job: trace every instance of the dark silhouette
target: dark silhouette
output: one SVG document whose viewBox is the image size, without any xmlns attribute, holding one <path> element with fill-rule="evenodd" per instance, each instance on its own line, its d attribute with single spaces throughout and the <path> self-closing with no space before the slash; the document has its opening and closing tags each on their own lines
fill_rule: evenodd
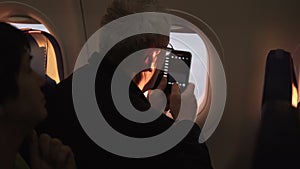
<svg viewBox="0 0 300 169">
<path fill-rule="evenodd" d="M 48 115 L 45 106 L 45 100 L 41 88 L 45 83 L 44 79 L 31 69 L 30 64 L 32 56 L 30 54 L 30 47 L 26 38 L 23 32 L 9 24 L 0 22 L 0 81 L 1 79 L 0 93 L 0 169 L 27 169 L 29 164 L 32 169 L 53 169 L 58 167 L 66 169 L 76 169 L 76 167 L 73 154 L 70 148 L 64 145 L 57 139 L 52 139 L 49 135 L 45 134 L 38 136 L 32 129 Z M 23 159 L 19 152 L 21 146 L 24 141 L 28 144 L 25 145 L 28 149 L 28 163 Z"/>
<path fill-rule="evenodd" d="M 261 123 L 259 133 L 258 133 L 256 149 L 254 156 L 254 162 L 253 169 L 296 169 L 300 168 L 299 158 L 300 159 L 300 122 L 298 109 L 292 106 L 292 96 L 293 94 L 292 85 L 297 86 L 294 69 L 293 60 L 290 54 L 283 50 L 279 49 L 270 51 L 267 58 L 266 67 L 264 89 L 262 107 Z"/>
<path fill-rule="evenodd" d="M 39 127 L 39 131 L 46 131 L 61 139 L 65 144 L 69 144 L 72 148 L 79 168 L 88 169 L 96 169 L 104 167 L 109 168 L 174 168 L 187 169 L 195 168 L 212 169 L 209 153 L 205 144 L 200 144 L 198 140 L 201 130 L 198 125 L 191 121 L 185 120 L 179 123 L 188 123 L 193 126 L 191 130 L 183 140 L 173 148 L 162 154 L 153 157 L 145 158 L 132 158 L 122 157 L 108 152 L 97 145 L 90 139 L 82 128 L 77 118 L 74 108 L 72 97 L 72 75 L 59 83 L 52 94 L 49 98 L 47 107 L 49 112 L 49 117 L 45 123 Z M 105 56 L 98 69 L 95 85 L 95 92 L 98 105 L 107 122 L 118 132 L 131 137 L 142 138 L 154 136 L 163 132 L 171 126 L 175 121 L 163 114 L 157 119 L 148 123 L 137 123 L 129 120 L 123 117 L 116 108 L 112 99 L 111 90 L 111 83 L 114 72 L 119 65 L 126 57 L 135 52 L 143 49 L 154 48 L 166 48 L 169 42 L 169 37 L 158 34 L 140 34 L 128 38 L 116 44 Z M 150 104 L 143 92 L 152 89 L 159 71 L 155 69 L 147 70 L 140 72 L 134 77 L 124 69 L 124 76 L 132 79 L 129 89 L 129 95 L 133 106 L 140 111 L 149 110 Z M 157 11 L 161 9 L 155 0 L 136 1 L 134 0 L 115 0 L 107 10 L 107 14 L 103 18 L 101 22 L 102 26 L 112 21 L 121 17 L 136 13 L 148 11 Z M 96 53 L 89 59 L 89 64 L 78 69 L 75 73 L 80 75 L 89 71 L 89 67 L 94 63 L 93 58 L 98 57 Z M 143 72 L 151 73 L 151 79 L 146 79 L 148 83 L 142 86 L 138 83 L 145 77 L 141 76 Z M 191 102 L 190 107 L 197 107 L 195 102 Z M 145 64 L 146 62 L 138 60 L 136 64 Z M 172 90 L 173 94 L 178 87 L 175 84 Z M 177 117 L 176 111 L 172 111 L 174 116 Z M 188 97 L 195 98 L 194 94 Z M 99 135 L 105 135 L 105 133 L 99 133 Z M 147 63 L 152 62 L 151 58 Z M 128 90 L 125 86 L 123 90 Z M 170 25 L 165 24 L 166 28 Z M 170 97 L 171 100 L 175 97 Z M 145 58 L 146 56 L 140 56 Z"/>
</svg>

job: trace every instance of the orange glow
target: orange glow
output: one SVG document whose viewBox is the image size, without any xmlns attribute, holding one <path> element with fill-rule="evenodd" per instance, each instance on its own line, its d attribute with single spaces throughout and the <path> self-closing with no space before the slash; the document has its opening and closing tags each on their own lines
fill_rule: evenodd
<svg viewBox="0 0 300 169">
<path fill-rule="evenodd" d="M 33 31 L 28 31 L 30 34 L 35 33 L 41 33 L 41 31 L 35 30 Z"/>
<path fill-rule="evenodd" d="M 141 78 L 137 85 L 138 85 L 139 88 L 143 91 L 145 87 L 151 79 L 153 76 L 155 72 L 155 70 L 157 67 L 157 57 L 160 53 L 160 50 L 151 50 L 151 53 L 149 57 L 147 57 L 144 64 L 149 65 L 150 63 L 150 69 L 142 72 L 140 74 Z"/>
<path fill-rule="evenodd" d="M 294 84 L 293 82 L 292 85 L 292 106 L 296 108 L 297 108 L 298 100 L 298 93 L 297 89 Z"/>
</svg>

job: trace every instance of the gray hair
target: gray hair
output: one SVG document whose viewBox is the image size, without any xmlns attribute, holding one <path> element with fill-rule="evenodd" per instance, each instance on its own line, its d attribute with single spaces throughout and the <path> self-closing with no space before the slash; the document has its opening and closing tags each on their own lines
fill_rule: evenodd
<svg viewBox="0 0 300 169">
<path fill-rule="evenodd" d="M 126 16 L 132 14 L 144 12 L 165 12 L 165 11 L 162 5 L 161 6 L 157 0 L 113 0 L 113 1 L 109 7 L 107 8 L 106 13 L 103 17 L 101 21 L 101 26 L 102 26 L 108 23 L 121 17 Z"/>
<path fill-rule="evenodd" d="M 113 41 L 117 39 L 123 35 L 130 34 L 134 34 L 135 30 L 140 30 L 137 32 L 155 32 L 151 34 L 144 34 L 139 36 L 135 36 L 135 38 L 130 38 L 123 42 L 119 42 L 123 45 L 119 45 L 124 50 L 132 52 L 148 48 L 163 47 L 167 47 L 169 40 L 169 36 L 164 36 L 170 32 L 170 21 L 168 17 L 162 17 L 158 14 L 149 15 L 144 12 L 151 12 L 165 13 L 164 8 L 159 4 L 157 0 L 113 0 L 112 4 L 107 9 L 106 13 L 103 17 L 101 23 L 102 26 L 107 25 L 114 23 L 111 25 L 118 25 L 118 29 L 110 29 L 108 25 L 106 33 L 102 32 L 100 35 L 100 50 L 107 49 L 107 45 L 109 41 Z M 120 55 L 110 56 L 108 59 L 115 63 L 119 63 L 125 57 L 124 52 L 119 52 L 124 55 Z"/>
</svg>

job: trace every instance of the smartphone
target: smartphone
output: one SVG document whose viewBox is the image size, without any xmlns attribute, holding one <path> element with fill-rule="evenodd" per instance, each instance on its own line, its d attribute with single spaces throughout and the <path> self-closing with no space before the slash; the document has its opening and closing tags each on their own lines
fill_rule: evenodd
<svg viewBox="0 0 300 169">
<path fill-rule="evenodd" d="M 155 85 L 157 87 L 162 77 L 167 77 L 167 86 L 166 93 L 171 92 L 171 87 L 174 83 L 178 83 L 181 92 L 183 92 L 188 84 L 189 80 L 192 55 L 191 53 L 187 51 L 177 50 L 171 50 L 171 51 L 167 53 L 164 62 L 163 69 L 160 73 Z"/>
</svg>

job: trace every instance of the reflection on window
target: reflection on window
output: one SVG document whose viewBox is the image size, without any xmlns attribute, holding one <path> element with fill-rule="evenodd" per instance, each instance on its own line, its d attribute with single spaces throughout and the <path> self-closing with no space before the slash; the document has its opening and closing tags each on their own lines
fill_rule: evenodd
<svg viewBox="0 0 300 169">
<path fill-rule="evenodd" d="M 45 32 L 50 33 L 48 29 L 42 24 L 30 24 L 14 23 L 10 23 L 10 24 L 15 26 L 16 27 L 20 29 L 26 29 L 30 28 L 28 29 L 40 30 Z"/>
</svg>

